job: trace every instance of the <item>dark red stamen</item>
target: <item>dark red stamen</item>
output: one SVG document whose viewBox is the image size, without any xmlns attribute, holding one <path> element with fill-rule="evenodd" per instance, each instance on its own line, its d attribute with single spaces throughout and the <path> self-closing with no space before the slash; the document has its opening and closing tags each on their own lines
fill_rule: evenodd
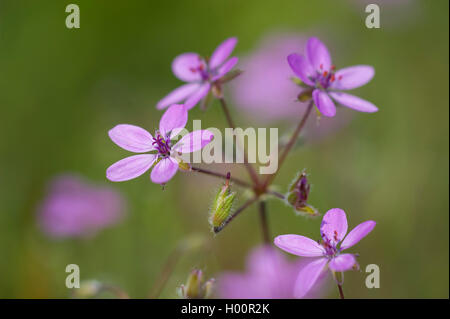
<svg viewBox="0 0 450 319">
<path fill-rule="evenodd" d="M 165 140 L 164 137 L 158 132 L 155 133 L 156 137 L 154 137 L 154 141 L 153 141 L 152 145 L 154 145 L 160 156 L 165 157 L 169 156 L 171 151 L 170 140 L 170 139 L 168 136 Z"/>
</svg>

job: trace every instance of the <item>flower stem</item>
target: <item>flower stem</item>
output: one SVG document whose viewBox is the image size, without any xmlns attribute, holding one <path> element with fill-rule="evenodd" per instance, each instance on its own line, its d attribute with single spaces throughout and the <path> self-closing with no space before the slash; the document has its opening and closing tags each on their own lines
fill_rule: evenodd
<svg viewBox="0 0 450 319">
<path fill-rule="evenodd" d="M 246 202 L 233 213 L 221 226 L 217 227 L 214 228 L 214 233 L 216 234 L 218 233 L 226 226 L 237 216 L 243 211 L 256 201 L 257 201 L 258 197 L 256 196 L 250 199 Z"/>
<path fill-rule="evenodd" d="M 342 290 L 342 285 L 338 283 L 337 285 L 339 290 L 340 297 L 341 299 L 345 299 L 344 297 L 343 288 Z"/>
<path fill-rule="evenodd" d="M 183 253 L 183 249 L 180 248 L 179 244 L 171 253 L 168 257 L 159 275 L 158 275 L 156 283 L 153 286 L 152 291 L 149 296 L 150 299 L 157 299 L 161 293 L 174 270 L 175 267 Z"/>
<path fill-rule="evenodd" d="M 248 162 L 248 158 L 246 150 L 241 146 L 244 150 L 243 154 L 244 160 L 244 164 L 252 180 L 255 185 L 259 185 L 259 179 L 257 174 L 253 166 Z M 230 126 L 234 131 L 236 127 L 232 119 L 226 102 L 224 98 L 220 96 L 219 100 L 226 117 L 229 126 Z"/>
<path fill-rule="evenodd" d="M 266 206 L 266 202 L 264 201 L 260 201 L 259 204 L 259 214 L 261 223 L 261 227 L 263 235 L 263 240 L 265 244 L 270 244 L 270 237 L 268 224 Z"/>
<path fill-rule="evenodd" d="M 267 177 L 264 183 L 264 188 L 266 188 L 272 182 L 276 175 L 279 171 L 287 156 L 297 140 L 299 135 L 303 128 L 305 124 L 307 119 L 310 114 L 313 107 L 313 100 L 311 100 L 301 120 L 289 141 L 286 145 L 281 156 L 278 162 L 278 168 L 276 172 L 272 174 Z"/>
<path fill-rule="evenodd" d="M 191 167 L 191 170 L 197 172 L 212 176 L 213 176 L 225 179 L 227 178 L 226 174 L 224 174 L 217 172 L 212 171 L 197 167 Z M 253 188 L 251 184 L 236 178 L 232 178 L 229 180 L 234 183 L 243 187 L 249 188 Z"/>
<path fill-rule="evenodd" d="M 280 199 L 285 200 L 285 196 L 282 194 L 278 192 L 269 190 L 266 190 L 266 193 L 270 195 L 272 195 L 279 198 Z"/>
</svg>

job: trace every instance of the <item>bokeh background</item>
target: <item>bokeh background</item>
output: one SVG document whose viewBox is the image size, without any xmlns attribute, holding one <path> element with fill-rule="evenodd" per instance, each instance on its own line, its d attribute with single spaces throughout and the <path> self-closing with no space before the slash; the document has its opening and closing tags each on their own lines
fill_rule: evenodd
<svg viewBox="0 0 450 319">
<path fill-rule="evenodd" d="M 347 211 L 350 228 L 369 218 L 378 221 L 375 230 L 351 250 L 359 253 L 361 267 L 374 263 L 381 267 L 381 289 L 366 289 L 364 271 L 346 274 L 345 291 L 349 298 L 448 298 L 449 288 L 449 140 L 449 83 L 448 1 L 372 1 L 381 5 L 381 29 L 365 28 L 364 1 L 351 0 L 293 1 L 97 1 L 77 0 L 81 10 L 81 29 L 65 28 L 65 7 L 70 1 L 10 1 L 0 0 L 0 150 L 0 298 L 33 298 L 70 297 L 65 284 L 67 263 L 80 265 L 82 279 L 98 279 L 121 287 L 133 297 L 144 298 L 149 294 L 167 257 L 177 244 L 192 233 L 205 235 L 209 249 L 187 253 L 176 267 L 160 297 L 176 298 L 175 287 L 184 282 L 192 267 L 202 267 L 207 277 L 216 277 L 223 271 L 243 271 L 248 252 L 262 241 L 255 206 L 245 212 L 216 237 L 210 232 L 207 217 L 214 190 L 221 184 L 219 180 L 179 173 L 163 190 L 145 175 L 129 182 L 114 184 L 105 179 L 105 168 L 127 155 L 109 140 L 106 132 L 117 123 L 131 123 L 153 130 L 162 114 L 155 109 L 156 102 L 180 83 L 170 72 L 170 63 L 177 54 L 188 51 L 209 54 L 225 37 L 238 36 L 239 42 L 234 54 L 242 57 L 252 51 L 266 35 L 275 32 L 288 32 L 304 37 L 315 35 L 325 40 L 338 67 L 356 64 L 372 64 L 377 72 L 373 82 L 353 92 L 375 103 L 381 111 L 371 115 L 355 113 L 349 124 L 314 143 L 307 142 L 293 153 L 275 181 L 283 191 L 298 169 L 308 168 L 313 186 L 310 202 L 322 212 L 336 206 Z M 56 175 L 68 172 L 79 174 L 97 184 L 110 186 L 122 193 L 127 202 L 127 216 L 119 223 L 90 238 L 56 240 L 43 233 L 36 223 L 36 209 L 46 194 L 46 184 Z M 297 216 L 281 202 L 272 199 L 268 204 L 271 235 L 297 233 L 318 239 L 320 219 L 307 219 Z M 201 119 L 204 126 L 226 127 L 220 108 L 215 102 L 206 113 L 197 108 L 190 112 L 190 119 Z M 232 111 L 242 127 L 247 122 L 230 100 Z M 292 125 L 277 121 L 281 133 L 287 133 Z M 338 297 L 333 286 L 324 296 Z M 215 165 L 214 169 L 225 171 L 231 168 Z"/>
</svg>

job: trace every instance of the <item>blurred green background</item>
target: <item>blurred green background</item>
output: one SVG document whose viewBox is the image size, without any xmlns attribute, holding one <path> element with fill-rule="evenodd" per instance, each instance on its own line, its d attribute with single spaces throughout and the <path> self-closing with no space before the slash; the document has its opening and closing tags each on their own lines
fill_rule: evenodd
<svg viewBox="0 0 450 319">
<path fill-rule="evenodd" d="M 402 1 L 392 7 L 381 1 L 381 29 L 366 29 L 364 6 L 356 1 L 237 1 L 97 1 L 77 0 L 81 13 L 81 29 L 65 28 L 65 6 L 72 1 L 11 1 L 0 0 L 0 149 L 0 298 L 30 298 L 69 297 L 65 284 L 65 266 L 73 262 L 80 266 L 82 279 L 98 279 L 120 286 L 133 297 L 147 297 L 165 260 L 178 242 L 192 233 L 204 233 L 212 245 L 212 251 L 188 254 L 180 261 L 161 296 L 175 297 L 175 287 L 184 282 L 192 266 L 202 267 L 207 276 L 217 276 L 222 270 L 243 270 L 246 254 L 262 241 L 255 206 L 245 212 L 216 237 L 210 233 L 207 216 L 214 189 L 220 185 L 220 180 L 178 174 L 163 191 L 145 176 L 125 183 L 113 184 L 105 179 L 105 168 L 126 155 L 108 139 L 107 130 L 119 123 L 130 123 L 151 129 L 157 125 L 161 113 L 155 110 L 156 101 L 181 83 L 170 72 L 170 63 L 177 54 L 192 50 L 208 55 L 225 37 L 236 36 L 240 39 L 235 52 L 238 56 L 253 49 L 265 34 L 274 30 L 294 31 L 306 35 L 324 35 L 339 66 L 363 63 L 374 65 L 377 73 L 373 81 L 355 93 L 376 104 L 381 111 L 372 115 L 356 114 L 351 124 L 319 143 L 308 145 L 292 154 L 275 183 L 284 188 L 297 170 L 308 168 L 314 188 L 311 194 L 311 203 L 323 212 L 333 207 L 343 208 L 347 212 L 350 228 L 367 219 L 378 221 L 375 230 L 352 250 L 361 254 L 359 261 L 362 267 L 373 262 L 381 267 L 381 289 L 367 289 L 364 284 L 366 273 L 354 272 L 346 275 L 345 290 L 349 298 L 448 298 L 449 276 L 449 143 L 449 83 L 448 1 Z M 44 186 L 51 177 L 63 172 L 77 172 L 95 181 L 111 185 L 124 194 L 128 202 L 128 216 L 122 223 L 101 232 L 93 239 L 50 240 L 36 226 L 36 206 L 45 194 Z M 320 220 L 297 217 L 281 202 L 274 200 L 268 203 L 271 235 L 296 233 L 318 238 Z M 205 114 L 195 107 L 189 119 L 201 118 L 203 127 L 226 127 L 220 108 L 216 102 Z M 328 296 L 338 297 L 333 286 Z M 280 127 L 282 133 L 289 127 Z"/>
</svg>

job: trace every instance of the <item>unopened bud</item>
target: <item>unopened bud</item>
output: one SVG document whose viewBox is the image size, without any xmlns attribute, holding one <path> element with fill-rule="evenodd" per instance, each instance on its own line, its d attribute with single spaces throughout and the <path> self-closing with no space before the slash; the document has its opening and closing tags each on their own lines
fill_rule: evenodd
<svg viewBox="0 0 450 319">
<path fill-rule="evenodd" d="M 344 273 L 342 272 L 338 272 L 332 271 L 333 277 L 337 284 L 339 285 L 343 285 L 344 281 Z"/>
<path fill-rule="evenodd" d="M 286 195 L 286 202 L 294 208 L 296 212 L 302 215 L 311 216 L 316 216 L 320 213 L 312 206 L 307 203 L 310 191 L 310 185 L 308 182 L 306 171 L 302 171 L 294 180 L 290 186 L 287 194 Z"/>
<path fill-rule="evenodd" d="M 190 170 L 191 168 L 189 164 L 180 159 L 178 162 L 179 169 L 186 171 Z"/>
<path fill-rule="evenodd" d="M 308 89 L 303 91 L 297 96 L 299 102 L 306 102 L 312 99 L 312 91 L 311 89 Z"/>
<path fill-rule="evenodd" d="M 211 90 L 214 96 L 215 97 L 219 99 L 223 97 L 221 85 L 222 84 L 218 82 L 213 85 Z"/>
<path fill-rule="evenodd" d="M 214 279 L 211 279 L 203 283 L 203 274 L 201 270 L 196 269 L 191 272 L 188 278 L 186 285 L 181 285 L 178 291 L 181 298 L 188 299 L 203 299 L 208 298 L 212 294 L 212 290 L 214 285 Z"/>
<path fill-rule="evenodd" d="M 228 173 L 227 178 L 225 183 L 218 192 L 215 197 L 211 209 L 209 221 L 215 233 L 219 231 L 230 216 L 231 215 L 231 211 L 236 194 L 237 193 L 231 192 L 230 183 L 230 173 Z"/>
</svg>

